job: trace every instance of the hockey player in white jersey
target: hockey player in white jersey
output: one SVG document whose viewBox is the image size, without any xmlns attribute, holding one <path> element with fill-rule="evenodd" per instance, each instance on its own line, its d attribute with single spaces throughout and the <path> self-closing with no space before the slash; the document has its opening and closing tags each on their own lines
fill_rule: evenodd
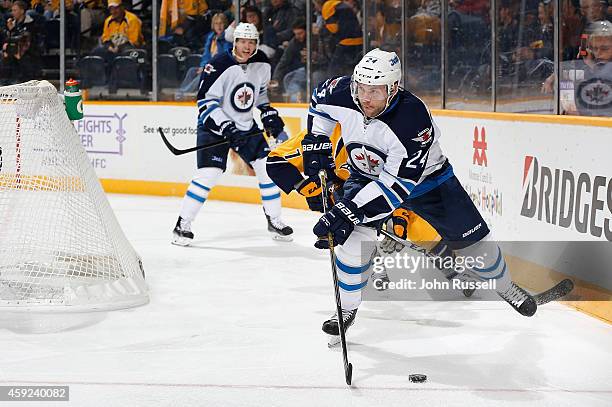
<svg viewBox="0 0 612 407">
<path fill-rule="evenodd" d="M 439 146 L 440 131 L 435 124 L 426 105 L 413 94 L 399 87 L 401 76 L 400 60 L 395 53 L 376 49 L 367 53 L 355 68 L 352 77 L 339 77 L 328 80 L 319 86 L 313 93 L 309 110 L 308 133 L 303 142 L 305 175 L 315 177 L 320 169 L 334 168 L 328 138 L 337 122 L 342 126 L 342 135 L 347 151 L 351 175 L 345 183 L 338 201 L 314 226 L 313 232 L 320 237 L 331 233 L 338 247 L 335 251 L 344 326 L 348 328 L 354 321 L 361 298 L 361 291 L 367 284 L 372 253 L 362 253 L 375 246 L 362 243 L 376 241 L 376 228 L 397 206 L 412 210 L 432 225 L 458 256 L 470 256 L 483 260 L 470 272 L 483 281 L 495 281 L 496 292 L 522 315 L 531 316 L 536 312 L 537 304 L 530 294 L 512 282 L 500 249 L 490 236 L 489 228 L 454 174 L 451 166 Z M 339 335 L 338 317 L 336 314 L 323 323 L 323 331 L 331 335 Z"/>
<path fill-rule="evenodd" d="M 280 190 L 267 175 L 265 162 L 270 149 L 263 135 L 247 136 L 259 130 L 253 118 L 253 108 L 257 107 L 261 112 L 261 118 L 265 131 L 276 139 L 283 131 L 284 124 L 276 109 L 271 108 L 266 89 L 271 76 L 271 66 L 265 54 L 257 51 L 259 36 L 256 26 L 249 23 L 241 23 L 235 28 L 233 47 L 232 51 L 216 55 L 203 69 L 197 98 L 198 118 L 197 143 L 201 145 L 225 139 L 230 143 L 213 148 L 198 150 L 197 157 L 197 170 L 190 183 L 183 201 L 179 217 L 174 230 L 172 243 L 185 246 L 190 244 L 194 236 L 190 226 L 218 179 L 225 170 L 229 148 L 233 149 L 255 172 L 258 181 L 269 232 L 275 240 L 292 241 L 292 228 L 284 224 L 280 218 L 281 212 Z"/>
</svg>

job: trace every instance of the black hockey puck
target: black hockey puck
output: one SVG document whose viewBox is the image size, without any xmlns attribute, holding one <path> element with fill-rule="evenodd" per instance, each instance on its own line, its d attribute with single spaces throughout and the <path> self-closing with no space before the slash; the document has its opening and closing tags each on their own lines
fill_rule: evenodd
<svg viewBox="0 0 612 407">
<path fill-rule="evenodd" d="M 409 377 L 410 382 L 417 383 L 422 383 L 427 381 L 427 376 L 423 374 L 410 374 Z"/>
</svg>

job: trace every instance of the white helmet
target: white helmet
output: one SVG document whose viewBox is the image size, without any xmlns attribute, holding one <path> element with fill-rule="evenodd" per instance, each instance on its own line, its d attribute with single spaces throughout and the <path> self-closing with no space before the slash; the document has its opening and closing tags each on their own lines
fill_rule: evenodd
<svg viewBox="0 0 612 407">
<path fill-rule="evenodd" d="M 357 83 L 369 85 L 387 85 L 387 102 L 385 108 L 379 115 L 386 110 L 391 100 L 397 92 L 402 75 L 401 64 L 400 60 L 395 52 L 388 52 L 377 48 L 368 52 L 355 67 L 352 77 L 351 84 L 351 91 L 354 102 L 359 106 L 357 95 Z"/>
<path fill-rule="evenodd" d="M 247 23 L 241 22 L 236 27 L 234 31 L 233 46 L 233 52 L 235 49 L 236 43 L 238 38 L 256 40 L 256 49 L 253 55 L 257 52 L 257 49 L 259 45 L 259 33 L 255 25 L 251 23 Z"/>
</svg>

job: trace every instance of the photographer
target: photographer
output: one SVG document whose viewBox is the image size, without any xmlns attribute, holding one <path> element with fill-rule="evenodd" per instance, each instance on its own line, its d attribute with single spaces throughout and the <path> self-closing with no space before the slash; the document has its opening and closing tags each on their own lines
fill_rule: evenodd
<svg viewBox="0 0 612 407">
<path fill-rule="evenodd" d="M 30 33 L 34 41 L 34 43 L 40 33 L 40 28 L 36 20 L 26 13 L 28 7 L 26 2 L 22 0 L 15 0 L 11 7 L 11 16 L 6 21 L 6 37 L 14 36 L 18 36 L 26 32 Z"/>
<path fill-rule="evenodd" d="M 9 84 L 28 81 L 36 78 L 40 76 L 40 56 L 35 50 L 31 35 L 28 31 L 20 36 L 11 37 L 3 47 L 2 57 L 3 61 L 3 72 L 0 76 L 5 84 Z"/>
<path fill-rule="evenodd" d="M 21 0 L 16 0 L 11 7 L 11 17 L 6 20 L 6 29 L 2 46 L 2 73 L 0 76 L 4 82 L 9 83 L 19 82 L 36 78 L 39 74 L 40 70 L 40 52 L 38 48 L 38 43 L 39 27 L 35 20 L 30 16 L 26 14 L 27 4 Z"/>
</svg>

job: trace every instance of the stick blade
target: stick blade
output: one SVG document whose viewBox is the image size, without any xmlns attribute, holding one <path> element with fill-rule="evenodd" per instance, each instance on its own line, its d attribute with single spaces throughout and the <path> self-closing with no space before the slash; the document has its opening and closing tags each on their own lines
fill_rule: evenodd
<svg viewBox="0 0 612 407">
<path fill-rule="evenodd" d="M 574 288 L 574 284 L 572 280 L 568 279 L 564 279 L 553 287 L 539 294 L 536 294 L 534 297 L 538 305 L 542 305 L 547 303 L 553 301 L 560 299 L 571 292 Z"/>
<path fill-rule="evenodd" d="M 349 363 L 345 373 L 346 384 L 350 386 L 352 382 L 352 365 L 353 364 Z"/>
</svg>

